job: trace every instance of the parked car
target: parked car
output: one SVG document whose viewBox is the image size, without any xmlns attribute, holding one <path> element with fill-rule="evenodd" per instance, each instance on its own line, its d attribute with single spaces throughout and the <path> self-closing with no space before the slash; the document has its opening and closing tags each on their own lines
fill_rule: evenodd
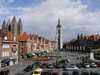
<svg viewBox="0 0 100 75">
<path fill-rule="evenodd" d="M 40 67 L 41 63 L 39 62 L 35 62 L 31 65 L 36 68 Z"/>
<path fill-rule="evenodd" d="M 46 63 L 44 63 L 39 66 L 42 68 L 47 68 L 48 66 L 48 64 Z"/>
<path fill-rule="evenodd" d="M 33 66 L 32 65 L 28 65 L 24 70 L 26 72 L 28 72 L 32 70 L 33 68 Z"/>
<path fill-rule="evenodd" d="M 83 66 L 85 68 L 90 68 L 90 64 L 88 63 L 84 63 Z"/>
<path fill-rule="evenodd" d="M 67 67 L 63 69 L 68 70 L 79 70 L 79 68 L 78 67 L 74 65 L 69 65 L 71 66 L 67 66 Z"/>
<path fill-rule="evenodd" d="M 32 55 L 35 56 L 37 55 L 33 52 Z"/>
<path fill-rule="evenodd" d="M 75 65 L 79 68 L 85 67 L 84 66 L 84 65 L 80 63 L 79 63 Z"/>
<path fill-rule="evenodd" d="M 47 68 L 51 68 L 49 69 L 55 68 L 54 64 L 52 63 L 51 63 L 47 65 Z"/>
<path fill-rule="evenodd" d="M 32 64 L 31 65 L 33 69 L 36 68 L 36 64 L 34 63 Z"/>
<path fill-rule="evenodd" d="M 47 53 L 48 52 L 45 51 L 41 52 L 41 55 L 47 55 Z"/>
<path fill-rule="evenodd" d="M 10 60 L 8 57 L 7 59 L 1 60 L 1 67 L 4 67 L 9 66 Z"/>
<path fill-rule="evenodd" d="M 94 63 L 92 63 L 91 62 L 90 67 L 95 68 L 98 66 Z"/>
<path fill-rule="evenodd" d="M 1 67 L 6 67 L 7 65 L 8 64 L 2 63 L 1 62 Z"/>
<path fill-rule="evenodd" d="M 42 71 L 42 69 L 40 68 L 36 68 L 32 73 L 32 75 L 41 75 Z"/>
</svg>

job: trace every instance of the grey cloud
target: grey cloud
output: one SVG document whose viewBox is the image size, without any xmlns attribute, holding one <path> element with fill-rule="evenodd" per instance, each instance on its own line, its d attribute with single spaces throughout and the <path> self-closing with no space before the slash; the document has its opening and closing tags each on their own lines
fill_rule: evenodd
<svg viewBox="0 0 100 75">
<path fill-rule="evenodd" d="M 74 1 L 70 0 L 47 0 L 43 2 L 38 6 L 33 8 L 31 6 L 31 10 L 30 8 L 25 9 L 24 7 L 23 10 L 23 14 L 18 16 L 22 17 L 25 31 L 32 32 L 37 32 L 50 38 L 53 38 L 54 39 L 56 32 L 57 19 L 60 18 L 61 20 L 61 24 L 63 25 L 64 39 L 67 40 L 65 39 L 69 40 L 75 37 L 76 37 L 77 32 L 78 33 L 94 33 L 99 32 L 100 26 L 99 27 L 100 21 L 99 22 L 100 16 L 100 12 L 92 12 L 88 11 L 88 5 L 83 5 L 81 2 L 81 0 L 72 0 Z"/>
</svg>

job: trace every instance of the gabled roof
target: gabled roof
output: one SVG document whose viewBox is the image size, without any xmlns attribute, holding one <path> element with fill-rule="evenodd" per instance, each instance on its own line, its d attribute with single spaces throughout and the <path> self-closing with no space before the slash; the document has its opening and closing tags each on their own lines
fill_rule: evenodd
<svg viewBox="0 0 100 75">
<path fill-rule="evenodd" d="M 29 35 L 25 32 L 21 33 L 21 34 L 17 36 L 17 40 L 20 41 L 27 41 L 29 37 Z"/>
<path fill-rule="evenodd" d="M 11 32 L 7 32 L 7 40 L 9 41 L 13 41 L 14 39 L 14 34 Z"/>
</svg>

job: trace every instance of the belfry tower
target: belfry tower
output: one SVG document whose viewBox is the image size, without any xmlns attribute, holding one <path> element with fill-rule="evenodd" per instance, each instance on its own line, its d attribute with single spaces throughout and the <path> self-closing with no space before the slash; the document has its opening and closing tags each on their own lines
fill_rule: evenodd
<svg viewBox="0 0 100 75">
<path fill-rule="evenodd" d="M 57 46 L 58 50 L 61 50 L 63 48 L 63 44 L 62 33 L 62 25 L 60 23 L 60 19 L 58 19 L 58 23 L 56 27 L 57 31 Z"/>
</svg>

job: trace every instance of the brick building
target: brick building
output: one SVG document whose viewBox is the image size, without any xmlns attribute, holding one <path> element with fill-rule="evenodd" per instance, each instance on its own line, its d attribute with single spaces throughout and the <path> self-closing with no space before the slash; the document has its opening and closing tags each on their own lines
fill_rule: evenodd
<svg viewBox="0 0 100 75">
<path fill-rule="evenodd" d="M 48 39 L 43 37 L 36 34 L 29 34 L 25 32 L 24 32 L 17 36 L 13 36 L 15 35 L 11 32 L 7 32 L 7 36 L 6 34 L 4 38 L 3 38 L 0 36 L 0 52 L 1 57 L 5 57 L 6 56 L 11 57 L 9 56 L 13 56 L 15 55 L 13 54 L 18 55 L 19 52 L 20 55 L 24 55 L 30 52 L 39 51 L 51 51 L 57 48 L 56 43 L 56 41 L 54 41 L 48 40 Z M 1 35 L 3 34 L 0 34 Z"/>
<path fill-rule="evenodd" d="M 47 51 L 51 51 L 57 48 L 57 42 L 53 40 L 49 40 L 49 39 L 34 33 L 33 34 L 29 34 L 25 32 L 22 32 L 23 28 L 22 25 L 23 27 L 22 22 L 20 18 L 19 19 L 18 21 L 15 16 L 14 16 L 11 21 L 10 18 L 7 23 L 4 19 L 2 26 L 0 30 L 0 53 L 1 57 L 10 56 L 18 55 L 18 53 L 21 55 L 25 55 L 27 53 L 35 51 L 42 51 L 46 50 Z"/>
<path fill-rule="evenodd" d="M 15 38 L 12 32 L 7 32 L 7 36 L 6 34 L 4 38 L 2 38 L 0 37 L 1 38 L 0 41 L 1 44 L 0 45 L 1 52 L 0 53 L 1 53 L 1 57 L 7 57 L 5 56 L 10 57 L 14 57 L 18 55 L 17 51 L 18 47 L 18 43 Z"/>
<path fill-rule="evenodd" d="M 43 51 L 45 50 L 48 51 L 46 50 L 50 51 L 53 50 L 57 48 L 56 45 L 56 41 L 54 41 L 48 40 L 48 39 L 43 37 L 36 34 L 29 34 L 25 32 L 21 33 L 18 37 L 17 35 L 17 40 L 19 43 L 19 48 L 21 55 L 23 55 L 29 52 L 39 51 Z"/>
<path fill-rule="evenodd" d="M 100 35 L 99 34 L 91 35 L 84 35 L 84 37 L 82 33 L 81 35 L 79 35 L 76 37 L 78 38 L 65 43 L 64 46 L 65 49 L 73 51 L 79 51 L 86 52 L 90 52 L 91 49 L 96 49 L 100 48 Z"/>
</svg>

